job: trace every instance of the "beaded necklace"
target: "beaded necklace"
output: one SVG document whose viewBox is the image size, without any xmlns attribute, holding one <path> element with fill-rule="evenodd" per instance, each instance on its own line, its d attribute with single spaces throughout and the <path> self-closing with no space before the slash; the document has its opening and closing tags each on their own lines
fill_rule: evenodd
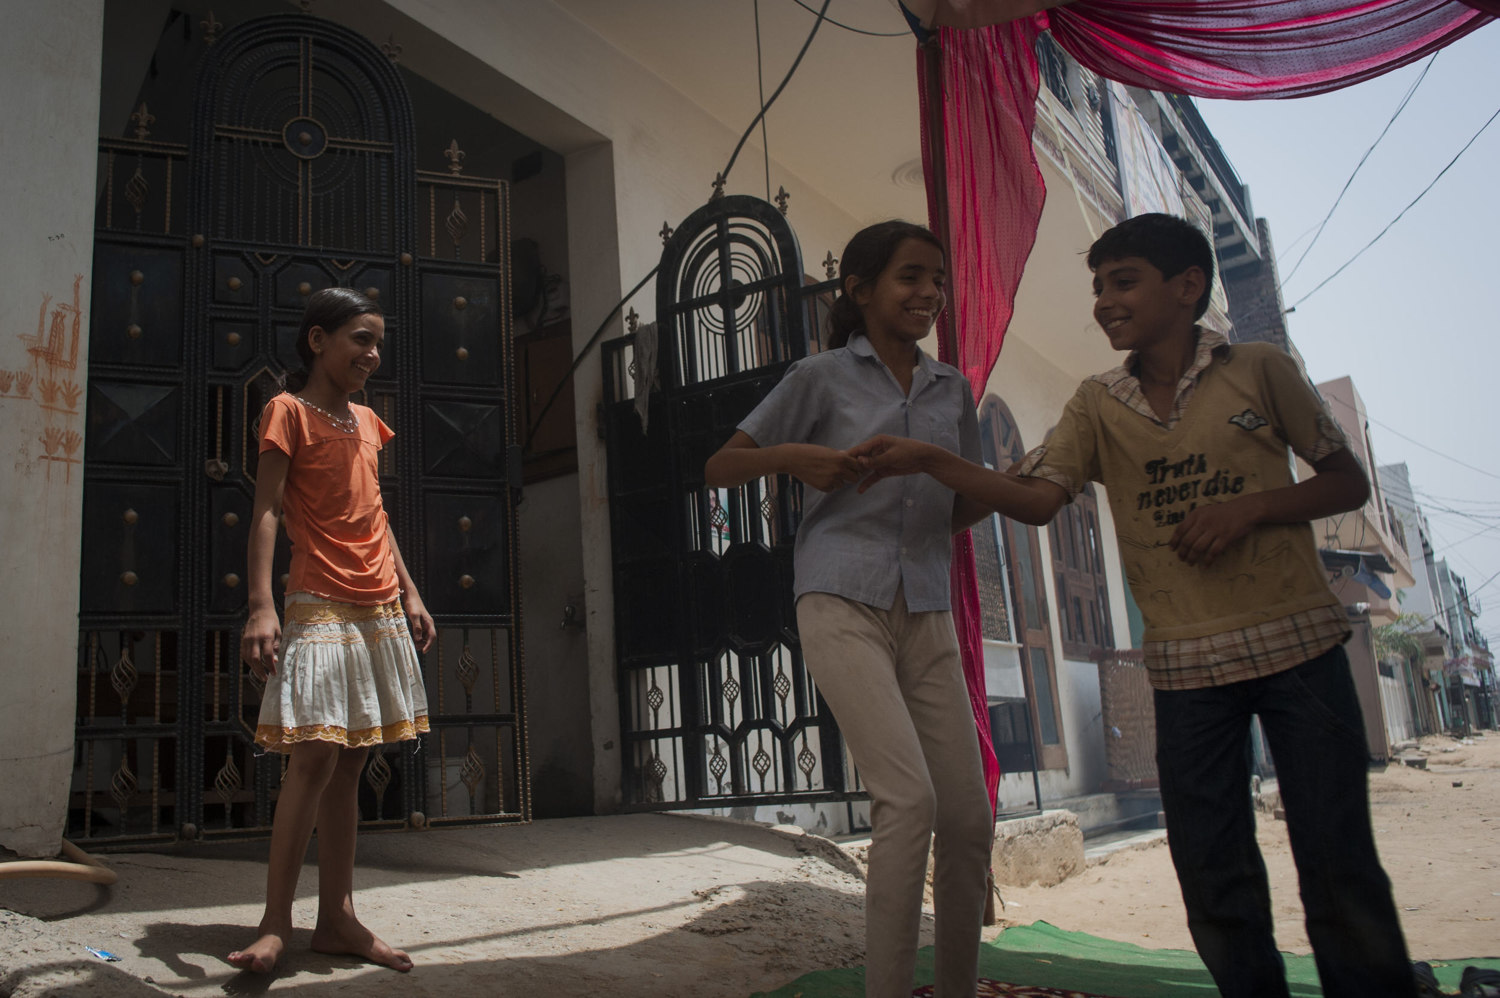
<svg viewBox="0 0 1500 998">
<path fill-rule="evenodd" d="M 311 402 L 299 395 L 293 396 L 305 406 L 319 414 L 328 422 L 336 428 L 346 433 L 352 434 L 357 432 L 358 426 L 357 417 L 351 408 L 346 416 L 340 417 Z"/>
</svg>

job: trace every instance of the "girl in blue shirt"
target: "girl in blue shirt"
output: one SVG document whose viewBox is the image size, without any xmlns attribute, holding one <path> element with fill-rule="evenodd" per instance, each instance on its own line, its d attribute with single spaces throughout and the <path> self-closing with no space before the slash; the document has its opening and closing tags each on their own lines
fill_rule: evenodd
<svg viewBox="0 0 1500 998">
<path fill-rule="evenodd" d="M 929 845 L 935 833 L 936 997 L 974 997 L 993 819 L 983 778 L 979 747 L 950 609 L 949 574 L 952 535 L 986 512 L 927 475 L 877 480 L 862 493 L 855 487 L 866 473 L 848 449 L 881 432 L 928 441 L 977 462 L 980 458 L 977 416 L 967 381 L 958 370 L 927 355 L 919 348 L 945 303 L 946 255 L 940 241 L 922 226 L 892 220 L 856 233 L 841 256 L 841 293 L 829 315 L 829 349 L 797 362 L 704 467 L 708 487 L 736 487 L 756 478 L 788 473 L 808 485 L 794 555 L 797 620 L 804 661 L 833 712 L 871 798 L 872 839 L 867 880 L 867 998 L 905 998 L 911 994 Z"/>
</svg>

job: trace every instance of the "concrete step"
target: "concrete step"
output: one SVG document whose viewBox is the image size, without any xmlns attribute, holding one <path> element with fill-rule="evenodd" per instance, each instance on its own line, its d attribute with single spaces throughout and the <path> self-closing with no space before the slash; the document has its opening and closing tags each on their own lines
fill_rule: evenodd
<svg viewBox="0 0 1500 998">
<path fill-rule="evenodd" d="M 1107 861 L 1111 856 L 1124 851 L 1162 846 L 1166 841 L 1166 830 L 1162 827 L 1105 833 L 1087 841 L 1085 845 L 1085 862 L 1088 867 Z"/>
</svg>

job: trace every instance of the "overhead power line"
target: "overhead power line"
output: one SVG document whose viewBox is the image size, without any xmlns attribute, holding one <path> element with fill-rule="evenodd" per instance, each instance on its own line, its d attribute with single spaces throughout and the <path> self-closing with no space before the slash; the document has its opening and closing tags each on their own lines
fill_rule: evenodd
<svg viewBox="0 0 1500 998">
<path fill-rule="evenodd" d="M 1295 302 L 1287 311 L 1293 311 L 1314 294 L 1337 277 L 1383 237 L 1400 219 L 1426 195 L 1500 115 L 1500 107 L 1489 118 L 1427 186 L 1373 238 L 1340 267 Z"/>
<path fill-rule="evenodd" d="M 1315 245 L 1332 216 L 1368 158 L 1384 138 L 1401 114 L 1419 87 L 1438 56 L 1438 52 L 1434 52 L 1423 68 L 1420 74 L 1401 100 L 1388 121 L 1375 140 L 1361 157 L 1325 216 L 1316 227 L 1316 232 L 1287 276 L 1283 279 L 1283 283 L 1290 282 Z"/>
<path fill-rule="evenodd" d="M 1500 528 L 1500 523 L 1485 526 L 1461 538 L 1453 544 L 1456 546 L 1461 545 L 1475 538 Z"/>
<path fill-rule="evenodd" d="M 1413 491 L 1426 500 L 1474 506 L 1491 507 L 1500 508 L 1500 499 L 1475 499 L 1440 495 L 1429 492 L 1419 487 L 1414 487 Z"/>
<path fill-rule="evenodd" d="M 827 20 L 826 13 L 831 0 L 824 0 L 822 7 L 816 12 L 817 19 L 794 60 L 781 82 L 769 98 L 762 105 L 758 113 L 742 135 L 719 178 L 727 180 L 737 158 L 746 141 L 788 84 L 796 72 L 823 23 Z"/>
<path fill-rule="evenodd" d="M 1370 416 L 1366 413 L 1365 418 L 1370 422 L 1436 456 L 1443 458 L 1482 475 L 1500 480 L 1500 475 L 1478 467 L 1435 449 Z M 1357 412 L 1353 404 L 1341 398 L 1333 397 L 1348 408 Z M 1500 109 L 1491 119 L 1492 122 L 1495 116 L 1500 116 Z"/>
<path fill-rule="evenodd" d="M 825 17 L 824 20 L 831 25 L 857 34 L 875 37 L 899 37 L 910 36 L 911 32 L 907 30 L 892 32 L 881 32 L 858 28 L 843 23 L 830 18 Z M 793 0 L 797 5 L 812 13 L 818 13 L 814 8 L 801 0 Z"/>
<path fill-rule="evenodd" d="M 1437 504 L 1424 502 L 1419 508 L 1430 515 L 1449 517 L 1456 517 L 1477 523 L 1500 523 L 1500 514 L 1494 513 L 1473 513 Z"/>
</svg>

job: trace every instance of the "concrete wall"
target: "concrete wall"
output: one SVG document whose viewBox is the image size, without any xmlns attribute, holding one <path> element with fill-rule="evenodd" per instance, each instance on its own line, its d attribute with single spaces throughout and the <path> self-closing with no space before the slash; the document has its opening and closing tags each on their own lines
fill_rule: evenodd
<svg viewBox="0 0 1500 998">
<path fill-rule="evenodd" d="M 523 605 L 533 809 L 538 816 L 555 817 L 592 813 L 594 801 L 590 721 L 582 693 L 587 687 L 586 601 L 579 536 L 579 513 L 576 477 L 564 476 L 526 486 L 520 511 L 520 570 L 523 587 Z M 571 548 L 556 541 L 569 535 L 576 539 Z"/>
<path fill-rule="evenodd" d="M 6 708 L 0 732 L 0 846 L 28 856 L 55 855 L 63 832 L 73 752 L 82 481 L 82 444 L 96 160 L 94 126 L 99 117 L 99 56 L 104 0 L 58 0 L 44 4 L 7 5 L 6 30 L 0 34 L 0 90 L 12 95 L 0 135 L 0 158 L 9 165 L 0 179 L 0 198 L 6 205 L 6 236 L 0 247 L 0 434 L 0 601 L 0 701 Z M 83 122 L 83 128 L 59 128 L 59 123 Z"/>
</svg>

